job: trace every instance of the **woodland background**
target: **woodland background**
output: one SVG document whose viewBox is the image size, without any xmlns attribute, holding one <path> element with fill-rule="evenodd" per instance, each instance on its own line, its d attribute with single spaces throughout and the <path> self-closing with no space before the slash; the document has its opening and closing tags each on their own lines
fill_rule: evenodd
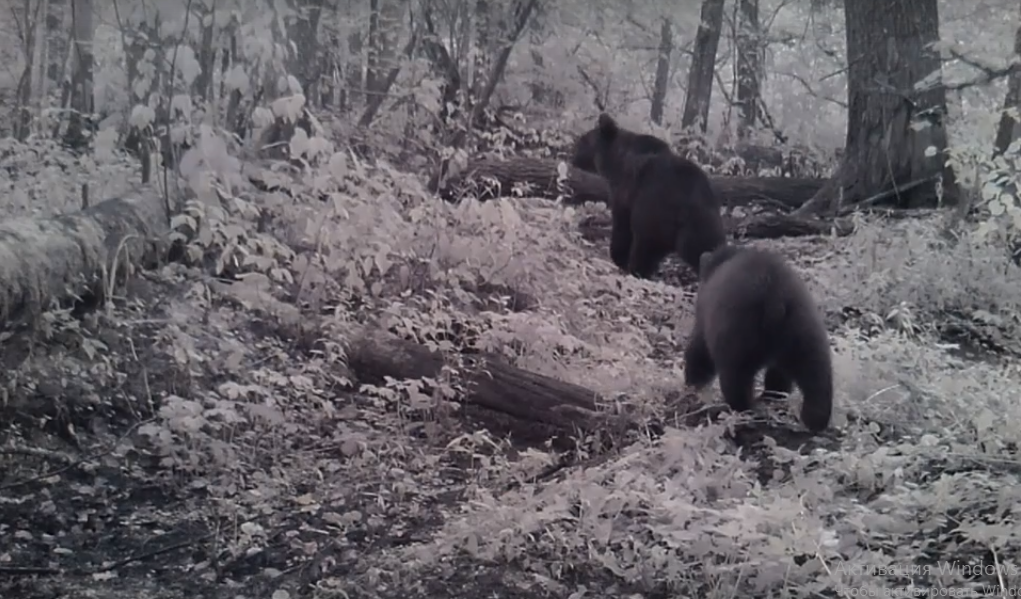
<svg viewBox="0 0 1021 599">
<path fill-rule="evenodd" d="M 1021 580 L 1018 465 L 1021 325 L 1017 107 L 1021 100 L 1021 6 L 1016 2 L 753 0 L 649 3 L 524 0 L 255 0 L 133 1 L 2 0 L 0 24 L 0 206 L 0 595 L 7 597 L 615 597 L 850 596 L 885 593 L 1010 595 Z M 810 438 L 784 401 L 740 415 L 723 410 L 717 390 L 686 391 L 680 349 L 691 326 L 695 278 L 675 260 L 652 282 L 624 276 L 609 261 L 605 181 L 563 162 L 601 111 L 627 127 L 661 136 L 712 173 L 732 238 L 781 251 L 802 273 L 825 312 L 835 354 L 838 406 L 831 432 Z"/>
</svg>

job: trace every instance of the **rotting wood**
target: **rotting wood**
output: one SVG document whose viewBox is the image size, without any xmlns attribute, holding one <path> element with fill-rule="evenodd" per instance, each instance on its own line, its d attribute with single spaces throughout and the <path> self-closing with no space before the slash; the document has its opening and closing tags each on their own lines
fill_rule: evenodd
<svg viewBox="0 0 1021 599">
<path fill-rule="evenodd" d="M 482 201 L 499 197 L 507 197 L 513 195 L 515 187 L 523 187 L 528 196 L 554 199 L 563 196 L 566 204 L 575 205 L 589 202 L 604 203 L 608 200 L 609 192 L 605 179 L 592 173 L 568 166 L 567 180 L 558 185 L 558 161 L 520 157 L 506 159 L 484 158 L 472 161 L 460 172 L 450 177 L 441 185 L 434 180 L 430 184 L 432 190 L 448 201 L 457 201 L 468 194 Z"/>
<path fill-rule="evenodd" d="M 819 220 L 807 218 L 801 218 L 784 214 L 762 214 L 743 219 L 731 219 L 728 228 L 732 236 L 736 238 L 763 239 L 775 239 L 790 237 L 834 234 L 840 237 L 850 235 L 854 229 L 851 219 L 841 218 L 830 220 Z"/>
<path fill-rule="evenodd" d="M 757 203 L 776 203 L 788 209 L 794 209 L 800 206 L 813 196 L 825 183 L 826 179 L 808 179 L 777 177 L 733 177 L 711 176 L 711 184 L 725 206 L 733 207 L 745 206 Z"/>
<path fill-rule="evenodd" d="M 838 236 L 846 236 L 853 232 L 853 221 L 848 218 L 838 218 L 830 220 L 821 220 L 794 217 L 786 214 L 758 214 L 743 218 L 724 217 L 724 224 L 729 236 L 734 239 L 775 239 L 789 237 L 836 234 Z M 598 214 L 588 216 L 579 223 L 583 238 L 591 242 L 599 242 L 610 239 L 613 221 L 608 213 Z"/>
<path fill-rule="evenodd" d="M 551 432 L 544 438 L 559 437 L 561 442 L 576 434 L 605 429 L 625 430 L 639 426 L 624 416 L 609 415 L 600 410 L 600 395 L 592 390 L 510 365 L 498 356 L 486 355 L 463 355 L 466 365 L 460 372 L 459 383 L 465 386 L 466 392 L 461 402 L 473 406 L 472 416 L 499 429 L 508 428 L 518 440 L 537 440 L 536 424 Z M 348 366 L 361 383 L 381 385 L 387 376 L 397 379 L 413 379 L 439 376 L 446 359 L 443 354 L 415 342 L 402 339 L 385 331 L 362 325 L 349 332 L 347 346 Z"/>
<path fill-rule="evenodd" d="M 145 191 L 135 199 L 114 198 L 78 212 L 44 218 L 19 218 L 0 222 L 0 323 L 9 324 L 33 319 L 54 302 L 87 295 L 102 299 L 104 275 L 116 268 L 118 277 L 140 266 L 152 264 L 158 256 L 165 256 L 169 243 L 169 231 L 164 200 L 156 191 Z"/>
</svg>

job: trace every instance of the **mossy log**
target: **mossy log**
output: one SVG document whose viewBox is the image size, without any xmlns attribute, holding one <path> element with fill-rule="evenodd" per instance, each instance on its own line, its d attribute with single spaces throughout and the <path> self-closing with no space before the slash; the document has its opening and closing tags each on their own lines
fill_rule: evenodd
<svg viewBox="0 0 1021 599">
<path fill-rule="evenodd" d="M 495 433 L 510 432 L 516 441 L 528 443 L 543 443 L 552 438 L 557 446 L 563 448 L 573 446 L 573 439 L 579 435 L 604 429 L 625 430 L 638 426 L 627 418 L 606 413 L 600 408 L 601 398 L 597 391 L 519 368 L 494 355 L 473 354 L 460 356 L 462 362 L 455 366 L 457 383 L 464 389 L 460 402 L 467 407 L 466 413 Z M 346 345 L 349 367 L 360 383 L 381 385 L 389 377 L 400 379 L 437 378 L 446 364 L 454 365 L 448 356 L 418 343 L 400 338 L 384 330 L 361 326 L 349 332 Z"/>
<path fill-rule="evenodd" d="M 0 322 L 7 324 L 31 320 L 54 302 L 87 296 L 98 302 L 102 301 L 105 281 L 113 274 L 120 276 L 153 263 L 169 249 L 169 231 L 164 200 L 156 192 L 147 192 L 134 199 L 117 198 L 107 200 L 75 213 L 43 218 L 18 218 L 0 222 Z"/>
</svg>

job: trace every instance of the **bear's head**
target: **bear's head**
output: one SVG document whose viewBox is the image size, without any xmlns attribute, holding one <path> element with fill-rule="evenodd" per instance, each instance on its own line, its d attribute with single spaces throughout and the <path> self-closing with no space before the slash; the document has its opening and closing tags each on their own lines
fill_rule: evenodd
<svg viewBox="0 0 1021 599">
<path fill-rule="evenodd" d="M 708 280 L 713 273 L 722 265 L 741 252 L 743 246 L 729 244 L 725 244 L 713 250 L 704 252 L 701 254 L 699 262 L 699 280 L 703 283 Z"/>
<path fill-rule="evenodd" d="M 615 120 L 607 114 L 602 113 L 598 118 L 594 143 L 594 163 L 597 173 L 613 183 L 622 173 L 621 163 L 625 158 L 623 150 L 618 143 L 621 131 Z"/>
<path fill-rule="evenodd" d="M 593 146 L 594 165 L 598 174 L 607 179 L 611 186 L 617 186 L 629 183 L 629 179 L 637 174 L 639 164 L 651 155 L 670 153 L 671 149 L 667 143 L 654 136 L 632 132 L 620 127 L 615 120 L 606 113 L 601 113 L 595 129 L 596 134 Z"/>
</svg>

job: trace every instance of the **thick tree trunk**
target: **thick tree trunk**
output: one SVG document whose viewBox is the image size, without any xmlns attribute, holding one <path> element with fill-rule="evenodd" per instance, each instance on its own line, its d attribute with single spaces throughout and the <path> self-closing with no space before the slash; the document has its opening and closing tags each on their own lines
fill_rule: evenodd
<svg viewBox="0 0 1021 599">
<path fill-rule="evenodd" d="M 994 157 L 1004 154 L 1009 146 L 1018 136 L 1018 119 L 1015 115 L 1021 107 L 1021 72 L 1014 71 L 1010 74 L 1008 80 L 1008 87 L 1003 106 L 1003 112 L 997 130 L 994 146 Z M 1016 29 L 1013 48 L 1014 60 L 1021 60 L 1021 25 Z"/>
<path fill-rule="evenodd" d="M 158 193 L 151 192 L 136 200 L 110 199 L 77 213 L 41 219 L 30 218 L 14 219 L 0 223 L 0 254 L 5 265 L 4 274 L 0 282 L 0 323 L 9 324 L 31 320 L 50 306 L 51 301 L 70 299 L 75 295 L 102 298 L 104 281 L 116 269 L 119 275 L 166 255 L 168 231 L 164 201 Z"/>
<path fill-rule="evenodd" d="M 942 176 L 942 191 L 952 201 L 956 201 L 957 187 L 953 172 L 946 164 L 944 152 L 947 147 L 945 90 L 941 84 L 939 55 L 927 46 L 939 40 L 937 0 L 905 0 L 901 2 L 882 0 L 845 0 L 848 57 L 849 115 L 844 163 L 832 181 L 798 212 L 802 214 L 835 212 L 841 199 L 862 199 L 892 188 L 897 189 L 913 182 L 925 181 L 906 192 L 896 194 L 898 207 L 934 206 L 937 198 L 936 182 Z M 915 86 L 924 79 L 928 82 L 920 90 Z"/>
<path fill-rule="evenodd" d="M 705 133 L 707 125 L 715 68 L 715 62 L 723 20 L 724 0 L 703 0 L 700 23 L 696 36 L 694 52 L 689 72 L 684 108 L 682 115 L 682 127 L 689 128 L 697 125 L 700 132 Z"/>
</svg>

